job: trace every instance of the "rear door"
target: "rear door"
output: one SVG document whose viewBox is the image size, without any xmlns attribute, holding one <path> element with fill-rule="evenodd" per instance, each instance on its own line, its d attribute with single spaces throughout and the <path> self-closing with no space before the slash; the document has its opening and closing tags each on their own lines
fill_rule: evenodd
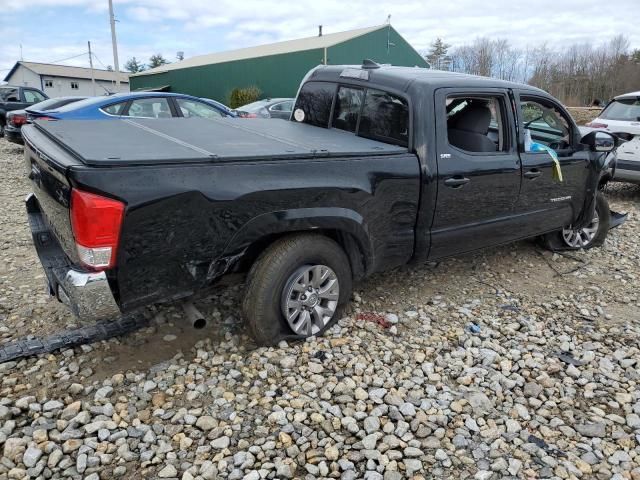
<svg viewBox="0 0 640 480">
<path fill-rule="evenodd" d="M 483 89 L 463 89 L 443 88 L 435 91 L 435 113 L 437 164 L 437 203 L 431 231 L 431 258 L 447 256 L 513 240 L 521 236 L 514 213 L 519 194 L 521 179 L 520 161 L 517 150 L 514 112 L 506 89 L 491 88 Z"/>
<path fill-rule="evenodd" d="M 547 96 L 533 94 L 525 91 L 520 91 L 515 93 L 521 131 L 520 153 L 523 169 L 523 182 L 517 209 L 529 217 L 522 227 L 529 236 L 552 231 L 570 225 L 582 209 L 587 192 L 587 181 L 589 173 L 590 154 L 587 148 L 579 142 L 580 134 L 571 117 L 562 106 Z M 544 151 L 538 152 L 526 149 L 524 137 L 528 134 L 533 142 L 548 146 L 556 152 L 561 167 L 563 182 L 553 178 L 553 168 L 554 162 L 550 154 Z"/>
</svg>

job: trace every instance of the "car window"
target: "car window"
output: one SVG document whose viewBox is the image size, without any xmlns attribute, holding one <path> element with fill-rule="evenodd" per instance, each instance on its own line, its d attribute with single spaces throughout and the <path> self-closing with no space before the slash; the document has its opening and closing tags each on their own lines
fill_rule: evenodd
<svg viewBox="0 0 640 480">
<path fill-rule="evenodd" d="M 336 84 L 325 82 L 307 82 L 301 89 L 297 98 L 293 112 L 292 118 L 296 121 L 326 128 L 328 127 L 332 103 L 336 88 Z"/>
<path fill-rule="evenodd" d="M 127 112 L 121 115 L 125 116 L 141 118 L 167 118 L 172 116 L 167 98 L 155 98 L 141 98 L 133 100 L 130 105 Z"/>
<path fill-rule="evenodd" d="M 31 103 L 35 103 L 40 102 L 46 99 L 44 95 L 37 91 L 28 89 L 23 90 L 23 92 L 25 100 L 25 102 Z"/>
<path fill-rule="evenodd" d="M 358 120 L 363 101 L 364 93 L 363 89 L 341 86 L 338 90 L 332 121 L 332 127 L 351 132 L 355 132 L 358 124 Z"/>
<path fill-rule="evenodd" d="M 509 151 L 509 144 L 507 130 L 507 120 L 503 96 L 467 96 L 453 95 L 446 98 L 447 133 L 448 141 L 451 146 L 472 153 L 491 153 Z"/>
<path fill-rule="evenodd" d="M 520 104 L 523 119 L 522 121 L 526 136 L 530 136 L 531 141 L 545 145 L 555 150 L 562 150 L 570 147 L 570 125 L 569 121 L 559 109 L 550 102 L 541 100 L 523 97 Z"/>
<path fill-rule="evenodd" d="M 212 106 L 199 102 L 181 98 L 176 99 L 181 112 L 184 117 L 219 118 L 225 115 Z"/>
<path fill-rule="evenodd" d="M 270 110 L 288 112 L 292 111 L 291 110 L 293 105 L 293 101 L 285 101 L 287 102 L 283 102 L 277 103 L 275 104 L 270 107 Z"/>
<path fill-rule="evenodd" d="M 18 88 L 10 87 L 6 87 L 4 88 L 0 88 L 0 100 L 6 102 L 20 102 L 19 92 Z"/>
<path fill-rule="evenodd" d="M 101 108 L 102 111 L 110 115 L 121 115 L 123 109 L 127 102 L 125 101 L 109 105 Z"/>
<path fill-rule="evenodd" d="M 368 89 L 366 92 L 364 103 L 358 129 L 358 135 L 364 137 L 373 139 L 402 146 L 408 146 L 409 136 L 409 110 L 406 100 L 395 95 L 380 90 Z"/>
<path fill-rule="evenodd" d="M 625 121 L 631 121 L 636 122 L 640 121 L 640 99 L 636 98 L 631 98 L 627 99 L 620 99 L 612 101 L 603 111 L 598 117 L 601 119 Z"/>
</svg>

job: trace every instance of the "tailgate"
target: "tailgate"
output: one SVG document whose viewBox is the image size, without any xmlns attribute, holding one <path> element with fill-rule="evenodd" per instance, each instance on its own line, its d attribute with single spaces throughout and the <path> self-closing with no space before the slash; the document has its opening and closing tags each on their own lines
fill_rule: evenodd
<svg viewBox="0 0 640 480">
<path fill-rule="evenodd" d="M 66 175 L 68 168 L 77 162 L 66 152 L 33 127 L 29 125 L 23 127 L 25 167 L 37 202 L 36 208 L 39 208 L 43 220 L 62 248 L 67 256 L 75 262 L 77 257 L 70 219 L 70 198 L 71 188 Z"/>
</svg>

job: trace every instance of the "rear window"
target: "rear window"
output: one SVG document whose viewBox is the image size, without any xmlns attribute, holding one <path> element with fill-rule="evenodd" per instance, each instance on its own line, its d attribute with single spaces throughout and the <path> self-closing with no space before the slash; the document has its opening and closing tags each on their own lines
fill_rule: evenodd
<svg viewBox="0 0 640 480">
<path fill-rule="evenodd" d="M 332 121 L 332 127 L 355 133 L 363 101 L 364 93 L 363 89 L 347 87 L 341 86 L 338 91 L 337 98 Z"/>
<path fill-rule="evenodd" d="M 16 102 L 20 102 L 19 93 L 19 89 L 12 87 L 5 87 L 0 89 L 0 100 L 5 102 L 9 102 L 11 101 Z"/>
<path fill-rule="evenodd" d="M 640 99 L 623 99 L 615 100 L 608 105 L 598 118 L 610 120 L 631 121 L 640 121 Z"/>
</svg>

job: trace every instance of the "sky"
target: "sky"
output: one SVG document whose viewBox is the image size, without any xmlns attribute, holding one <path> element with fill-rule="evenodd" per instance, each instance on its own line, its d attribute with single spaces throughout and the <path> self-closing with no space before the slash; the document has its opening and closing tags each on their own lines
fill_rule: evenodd
<svg viewBox="0 0 640 480">
<path fill-rule="evenodd" d="M 545 43 L 552 48 L 578 43 L 602 44 L 618 33 L 627 35 L 632 48 L 640 48 L 640 30 L 637 26 L 638 0 L 495 0 L 482 2 L 477 0 L 416 0 L 388 1 L 354 0 L 114 0 L 120 66 L 133 56 L 146 62 L 153 53 L 160 53 L 171 62 L 180 50 L 185 57 L 316 35 L 319 23 L 329 33 L 383 24 L 390 14 L 393 27 L 419 51 L 426 51 L 436 36 L 455 46 L 473 42 L 476 37 L 505 38 L 517 47 L 536 46 Z M 113 64 L 107 0 L 0 0 L 0 80 L 21 56 L 26 61 L 88 66 L 87 41 L 91 41 L 96 60 L 94 66 L 99 69 Z"/>
</svg>

